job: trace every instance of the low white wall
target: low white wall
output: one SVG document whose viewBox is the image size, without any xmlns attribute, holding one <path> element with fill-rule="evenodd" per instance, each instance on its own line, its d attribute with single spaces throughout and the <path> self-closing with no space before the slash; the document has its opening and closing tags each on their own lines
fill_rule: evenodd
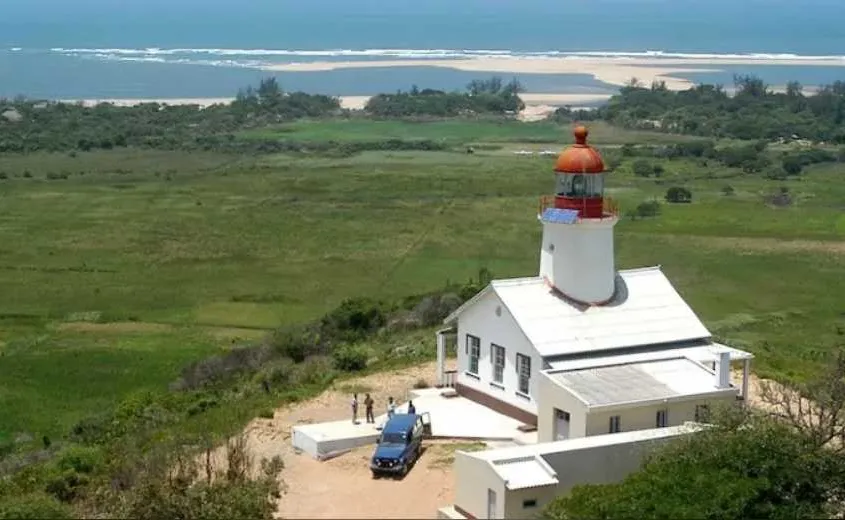
<svg viewBox="0 0 845 520">
<path fill-rule="evenodd" d="M 487 497 L 488 489 L 492 489 L 497 494 L 497 502 L 496 509 L 500 516 L 504 517 L 503 513 L 506 506 L 506 492 L 504 488 L 504 484 L 497 474 L 486 460 L 473 457 L 471 453 L 455 452 L 454 469 L 456 486 L 454 505 L 478 519 L 487 518 Z"/>
<path fill-rule="evenodd" d="M 693 424 L 679 427 L 654 429 L 643 431 L 595 436 L 514 448 L 506 448 L 474 453 L 457 453 L 455 463 L 456 492 L 454 505 L 479 519 L 487 518 L 487 491 L 492 488 L 497 494 L 497 512 L 500 517 L 517 519 L 534 517 L 551 501 L 557 497 L 569 493 L 574 486 L 586 484 L 600 484 L 618 482 L 641 467 L 645 456 L 658 446 L 693 432 Z M 540 455 L 557 474 L 559 484 L 507 491 L 503 482 L 492 466 L 493 461 L 528 455 Z M 534 501 L 533 506 L 525 507 L 526 502 Z"/>
</svg>

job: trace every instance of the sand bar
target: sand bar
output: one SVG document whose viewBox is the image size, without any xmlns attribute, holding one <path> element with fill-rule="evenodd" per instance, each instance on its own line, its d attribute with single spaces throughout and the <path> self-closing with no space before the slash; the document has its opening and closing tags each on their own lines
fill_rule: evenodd
<svg viewBox="0 0 845 520">
<path fill-rule="evenodd" d="M 474 72 L 505 74 L 587 74 L 602 82 L 614 85 L 624 85 L 634 78 L 649 85 L 652 81 L 665 81 L 669 89 L 682 90 L 693 86 L 693 82 L 674 76 L 681 73 L 720 72 L 720 66 L 736 65 L 845 66 L 845 60 L 839 58 L 821 59 L 777 59 L 750 57 L 671 58 L 589 57 L 574 57 L 549 57 L 537 58 L 515 57 L 484 57 L 460 59 L 418 59 L 358 61 L 322 61 L 265 65 L 262 69 L 278 72 L 292 72 L 325 71 L 343 69 L 391 67 L 435 67 Z"/>
</svg>

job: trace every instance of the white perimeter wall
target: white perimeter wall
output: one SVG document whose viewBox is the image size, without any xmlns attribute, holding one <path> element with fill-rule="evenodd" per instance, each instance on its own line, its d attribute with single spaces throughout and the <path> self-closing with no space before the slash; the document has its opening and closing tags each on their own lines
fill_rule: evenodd
<svg viewBox="0 0 845 520">
<path fill-rule="evenodd" d="M 456 485 L 454 504 L 479 519 L 487 517 L 487 503 L 488 489 L 492 489 L 496 494 L 497 501 L 496 510 L 501 518 L 505 518 L 504 511 L 506 499 L 504 483 L 488 462 L 473 457 L 469 454 L 459 451 L 455 453 L 454 472 Z"/>
<path fill-rule="evenodd" d="M 479 519 L 487 519 L 487 491 L 492 488 L 497 494 L 497 511 L 500 517 L 511 519 L 532 518 L 554 498 L 569 493 L 574 486 L 586 484 L 600 484 L 618 482 L 641 467 L 644 457 L 659 445 L 690 433 L 684 429 L 666 430 L 667 436 L 652 438 L 638 438 L 622 434 L 600 436 L 608 442 L 625 439 L 625 443 L 605 444 L 599 442 L 587 447 L 566 447 L 568 443 L 579 444 L 578 440 L 553 443 L 561 450 L 540 454 L 556 472 L 560 484 L 516 490 L 506 490 L 504 484 L 487 459 L 491 459 L 496 451 L 507 452 L 510 448 L 484 452 L 485 458 L 476 457 L 472 454 L 456 453 L 455 466 L 456 481 L 455 505 Z M 522 504 L 528 500 L 536 500 L 536 507 L 524 509 Z M 538 453 L 546 450 L 538 446 Z"/>
<path fill-rule="evenodd" d="M 458 321 L 457 349 L 458 353 L 458 382 L 533 414 L 537 414 L 537 387 L 543 362 L 494 291 L 490 292 L 461 314 Z M 518 379 L 516 368 L 516 353 L 527 355 L 531 358 L 530 400 L 517 395 Z M 491 342 L 505 348 L 504 388 L 491 383 L 493 379 L 493 365 L 491 359 Z M 467 333 L 480 338 L 479 378 L 468 375 L 469 361 L 466 342 Z M 496 310 L 501 306 L 501 315 L 497 317 Z"/>
</svg>

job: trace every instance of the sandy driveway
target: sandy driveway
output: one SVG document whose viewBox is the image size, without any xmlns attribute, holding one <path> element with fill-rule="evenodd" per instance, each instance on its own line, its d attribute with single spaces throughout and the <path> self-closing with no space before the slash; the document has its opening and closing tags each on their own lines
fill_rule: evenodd
<svg viewBox="0 0 845 520">
<path fill-rule="evenodd" d="M 350 391 L 370 392 L 376 401 L 378 415 L 389 395 L 403 402 L 407 399 L 408 392 L 419 379 L 434 382 L 435 362 L 419 366 L 337 383 L 334 388 L 311 400 L 279 408 L 272 419 L 255 419 L 244 429 L 250 451 L 256 459 L 281 456 L 285 464 L 281 477 L 288 489 L 278 503 L 277 516 L 283 518 L 434 518 L 438 508 L 454 504 L 454 476 L 452 472 L 453 451 L 467 446 L 448 442 L 430 442 L 418 463 L 403 480 L 372 479 L 368 464 L 373 447 L 363 447 L 326 462 L 318 462 L 306 454 L 297 454 L 291 444 L 291 427 L 296 424 L 345 419 L 349 414 Z M 749 387 L 751 404 L 759 407 L 759 380 L 752 375 Z M 733 373 L 733 379 L 736 385 L 741 381 L 741 373 Z"/>
<path fill-rule="evenodd" d="M 373 447 L 365 447 L 325 462 L 316 461 L 308 455 L 295 453 L 290 440 L 291 428 L 294 424 L 338 420 L 349 416 L 349 391 L 370 392 L 377 403 L 376 413 L 380 414 L 388 395 L 405 402 L 408 392 L 418 380 L 434 381 L 436 363 L 377 374 L 336 384 L 334 388 L 311 400 L 278 409 L 273 419 L 255 419 L 245 429 L 249 448 L 256 460 L 280 455 L 286 465 L 281 476 L 288 489 L 279 502 L 277 516 L 284 518 L 434 518 L 438 508 L 452 504 L 454 496 L 454 478 L 452 474 L 450 443 L 431 443 L 404 480 L 372 479 L 369 469 L 369 460 Z"/>
</svg>

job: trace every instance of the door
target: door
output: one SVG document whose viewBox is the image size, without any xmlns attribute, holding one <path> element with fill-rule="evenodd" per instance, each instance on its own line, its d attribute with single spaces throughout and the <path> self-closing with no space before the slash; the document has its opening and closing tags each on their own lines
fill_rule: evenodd
<svg viewBox="0 0 845 520">
<path fill-rule="evenodd" d="M 493 489 L 488 489 L 487 496 L 487 519 L 494 519 L 498 518 L 496 510 L 496 493 Z"/>
<path fill-rule="evenodd" d="M 555 441 L 565 440 L 569 438 L 570 420 L 570 414 L 564 410 L 555 409 Z"/>
</svg>

